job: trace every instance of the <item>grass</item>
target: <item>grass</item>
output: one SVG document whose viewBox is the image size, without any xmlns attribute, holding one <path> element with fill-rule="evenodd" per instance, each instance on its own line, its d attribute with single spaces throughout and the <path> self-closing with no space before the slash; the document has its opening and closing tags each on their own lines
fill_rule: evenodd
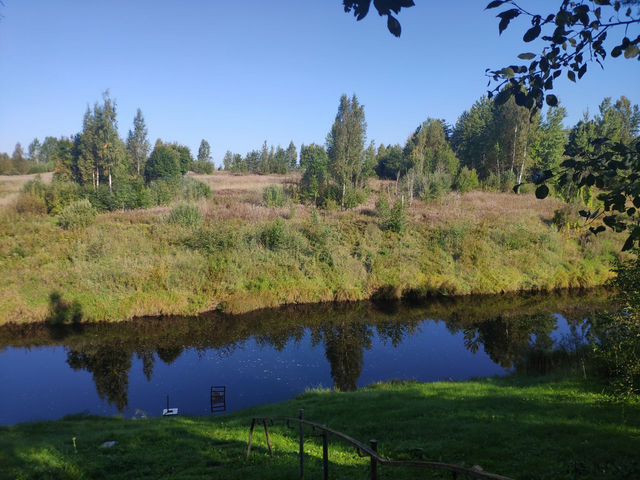
<svg viewBox="0 0 640 480">
<path fill-rule="evenodd" d="M 0 324 L 42 321 L 52 317 L 51 294 L 60 294 L 63 301 L 80 305 L 83 321 L 118 321 L 140 316 L 199 313 L 214 310 L 236 313 L 286 304 L 365 300 L 374 297 L 423 297 L 431 295 L 490 294 L 517 291 L 593 287 L 610 279 L 610 266 L 621 246 L 609 233 L 595 238 L 579 230 L 559 231 L 549 223 L 559 202 L 535 200 L 533 196 L 471 192 L 462 196 L 453 193 L 437 204 L 414 203 L 408 211 L 409 222 L 404 235 L 382 230 L 374 209 L 376 194 L 370 196 L 369 203 L 349 212 L 315 211 L 311 207 L 293 204 L 282 208 L 266 208 L 261 195 L 265 186 L 289 181 L 289 177 L 213 175 L 200 178 L 215 186 L 214 198 L 197 204 L 204 223 L 196 227 L 169 223 L 170 207 L 100 214 L 93 225 L 79 230 L 63 231 L 50 216 L 18 214 L 9 206 L 0 211 Z M 385 182 L 373 182 L 374 189 L 385 189 Z"/>
<path fill-rule="evenodd" d="M 218 418 L 163 418 L 132 421 L 116 418 L 72 417 L 56 422 L 26 424 L 0 429 L 0 477 L 21 479 L 40 478 L 73 479 L 128 478 L 171 478 L 270 479 L 297 478 L 297 438 L 295 432 L 279 425 L 270 428 L 275 450 L 273 457 L 267 456 L 264 435 L 257 429 L 254 452 L 249 460 L 244 459 L 250 416 L 295 416 L 300 408 L 304 408 L 306 418 L 324 424 L 364 442 L 372 438 L 378 439 L 381 453 L 389 458 L 443 461 L 468 466 L 479 465 L 488 471 L 520 479 L 607 479 L 636 478 L 640 472 L 640 405 L 637 400 L 614 401 L 600 393 L 597 385 L 576 379 L 510 377 L 469 382 L 424 384 L 400 382 L 380 384 L 355 392 L 311 391 L 292 401 Z M 344 445 L 332 442 L 330 452 L 331 478 L 367 478 L 367 462 Z M 317 438 L 307 438 L 307 478 L 321 478 L 321 447 Z M 426 478 L 415 471 L 382 468 L 382 478 Z M 99 449 L 102 442 L 116 440 L 118 445 L 110 449 Z"/>
</svg>

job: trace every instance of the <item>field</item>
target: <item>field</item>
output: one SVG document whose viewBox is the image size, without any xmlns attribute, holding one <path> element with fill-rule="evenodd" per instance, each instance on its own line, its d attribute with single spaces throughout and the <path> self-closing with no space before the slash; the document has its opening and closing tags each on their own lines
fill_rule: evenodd
<svg viewBox="0 0 640 480">
<path fill-rule="evenodd" d="M 294 183 L 297 177 L 217 174 L 195 177 L 213 186 L 214 197 L 198 204 L 204 223 L 185 227 L 167 222 L 172 206 L 100 214 L 93 225 L 79 230 L 62 231 L 52 216 L 17 213 L 14 206 L 21 184 L 30 177 L 0 177 L 0 305 L 0 324 L 44 321 L 72 309 L 84 321 L 115 321 L 150 315 L 191 314 L 213 310 L 237 313 L 286 304 L 362 300 L 374 297 L 395 298 L 590 287 L 604 283 L 610 276 L 610 266 L 620 250 L 619 240 L 609 233 L 595 238 L 580 228 L 559 229 L 551 220 L 561 204 L 554 200 L 537 201 L 533 196 L 475 191 L 464 195 L 453 193 L 434 203 L 414 202 L 408 211 L 408 230 L 402 235 L 381 229 L 375 206 L 379 193 L 393 188 L 393 183 L 376 181 L 370 184 L 371 193 L 365 204 L 351 211 L 320 210 L 291 201 L 282 208 L 267 208 L 261 196 L 266 185 Z"/>
<path fill-rule="evenodd" d="M 640 406 L 636 400 L 613 401 L 599 392 L 598 385 L 577 379 L 535 378 L 515 378 L 456 383 L 421 384 L 400 382 L 377 385 L 351 393 L 312 391 L 295 400 L 220 418 L 170 418 L 131 420 L 75 416 L 58 422 L 25 424 L 0 430 L 0 478 L 112 479 L 145 478 L 281 479 L 298 478 L 297 433 L 281 424 L 270 427 L 274 448 L 274 456 L 268 456 L 263 431 L 257 428 L 252 456 L 244 460 L 251 416 L 296 416 L 299 409 L 304 408 L 306 418 L 347 434 L 365 443 L 374 438 L 379 441 L 379 452 L 392 459 L 441 461 L 470 467 L 478 465 L 487 471 L 519 479 L 609 479 L 636 478 L 640 472 Z M 330 440 L 330 478 L 368 478 L 368 463 L 346 445 Z M 319 438 L 308 435 L 306 471 L 308 478 L 321 478 L 321 445 Z M 387 468 L 380 469 L 381 478 L 428 478 L 412 470 Z M 98 448 L 105 441 L 117 441 L 117 446 L 108 449 Z M 378 421 L 382 413 L 386 421 Z"/>
</svg>

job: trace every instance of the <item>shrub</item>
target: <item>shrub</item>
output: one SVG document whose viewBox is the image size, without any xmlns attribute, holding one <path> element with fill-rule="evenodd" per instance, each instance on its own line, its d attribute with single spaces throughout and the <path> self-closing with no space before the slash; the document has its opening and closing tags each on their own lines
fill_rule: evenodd
<svg viewBox="0 0 640 480">
<path fill-rule="evenodd" d="M 465 193 L 479 188 L 480 184 L 476 170 L 464 167 L 459 171 L 455 180 L 454 185 L 455 189 L 461 193 Z"/>
<path fill-rule="evenodd" d="M 282 219 L 278 219 L 262 228 L 258 236 L 258 240 L 261 245 L 266 248 L 274 251 L 286 249 L 297 249 L 304 240 L 299 235 L 294 232 L 291 232 L 285 223 Z"/>
<path fill-rule="evenodd" d="M 214 166 L 212 162 L 205 160 L 197 160 L 192 163 L 191 167 L 191 171 L 195 173 L 202 174 L 212 174 L 214 170 Z"/>
<path fill-rule="evenodd" d="M 64 229 L 68 230 L 84 228 L 90 225 L 95 221 L 96 211 L 89 201 L 86 199 L 82 199 L 71 203 L 62 209 L 57 218 L 57 225 Z"/>
<path fill-rule="evenodd" d="M 380 219 L 380 229 L 387 231 L 392 231 L 401 235 L 405 231 L 408 223 L 407 219 L 406 208 L 403 201 L 396 201 L 393 207 L 389 207 L 388 200 L 382 195 L 376 206 L 378 215 Z"/>
<path fill-rule="evenodd" d="M 212 197 L 212 190 L 207 184 L 188 177 L 183 177 L 181 180 L 181 196 L 183 201 L 191 202 Z"/>
<path fill-rule="evenodd" d="M 367 193 L 364 189 L 356 188 L 348 188 L 345 193 L 344 198 L 344 208 L 349 209 L 355 208 L 365 202 L 367 198 Z"/>
<path fill-rule="evenodd" d="M 193 235 L 187 238 L 184 243 L 188 247 L 195 250 L 200 250 L 210 254 L 216 252 L 233 248 L 237 246 L 239 242 L 238 234 L 237 230 L 232 229 L 224 230 L 217 228 L 208 228 L 204 227 L 195 231 Z"/>
<path fill-rule="evenodd" d="M 177 181 L 156 180 L 149 183 L 148 188 L 154 205 L 166 205 L 176 198 L 179 186 Z"/>
<path fill-rule="evenodd" d="M 167 219 L 168 223 L 191 228 L 201 225 L 203 221 L 203 217 L 197 206 L 188 204 L 181 204 L 172 209 Z"/>
<path fill-rule="evenodd" d="M 47 207 L 45 202 L 43 198 L 39 196 L 35 195 L 31 193 L 21 193 L 18 197 L 16 201 L 15 208 L 16 212 L 20 214 L 47 214 Z"/>
<path fill-rule="evenodd" d="M 575 228 L 578 224 L 577 219 L 577 215 L 575 207 L 567 204 L 556 210 L 554 212 L 551 222 L 560 231 L 567 229 Z"/>
<path fill-rule="evenodd" d="M 287 202 L 287 198 L 283 187 L 279 185 L 272 185 L 265 188 L 263 192 L 263 199 L 267 207 L 272 208 L 280 208 L 284 206 Z"/>
<path fill-rule="evenodd" d="M 66 206 L 82 198 L 82 192 L 80 186 L 77 184 L 72 182 L 59 180 L 54 180 L 50 185 L 46 186 L 45 199 L 49 213 L 56 214 L 60 213 Z"/>
</svg>

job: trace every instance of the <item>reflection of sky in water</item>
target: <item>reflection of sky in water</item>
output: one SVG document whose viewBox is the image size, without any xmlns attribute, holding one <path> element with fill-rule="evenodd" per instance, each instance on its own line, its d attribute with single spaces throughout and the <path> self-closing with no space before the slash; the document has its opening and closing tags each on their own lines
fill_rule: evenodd
<svg viewBox="0 0 640 480">
<path fill-rule="evenodd" d="M 339 338 L 331 356 L 332 364 L 324 340 L 314 345 L 309 329 L 300 340 L 290 339 L 280 351 L 264 342 L 258 342 L 253 338 L 241 343 L 234 349 L 186 350 L 169 366 L 154 354 L 155 361 L 150 382 L 144 375 L 142 361 L 133 353 L 128 382 L 128 405 L 123 414 L 131 418 L 139 409 L 156 417 L 166 405 L 166 395 L 170 395 L 171 407 L 178 407 L 182 415 L 209 415 L 209 390 L 212 385 L 225 385 L 227 389 L 227 404 L 230 411 L 292 398 L 309 388 L 333 386 L 332 365 L 339 371 L 343 381 L 351 381 L 363 386 L 380 381 L 399 379 L 424 381 L 459 380 L 505 374 L 507 370 L 492 361 L 481 346 L 475 354 L 465 348 L 464 332 L 451 333 L 443 321 L 424 321 L 411 333 L 405 334 L 397 346 L 372 327 L 371 348 L 364 347 L 363 355 L 354 352 L 347 341 L 343 347 Z M 8 348 L 0 353 L 0 425 L 33 420 L 54 419 L 70 414 L 84 412 L 102 415 L 118 414 L 117 409 L 98 397 L 92 374 L 85 370 L 72 370 L 67 363 L 67 350 L 63 347 L 39 347 L 30 349 Z M 561 316 L 557 316 L 558 328 L 551 336 L 556 343 L 570 333 L 570 328 Z"/>
</svg>

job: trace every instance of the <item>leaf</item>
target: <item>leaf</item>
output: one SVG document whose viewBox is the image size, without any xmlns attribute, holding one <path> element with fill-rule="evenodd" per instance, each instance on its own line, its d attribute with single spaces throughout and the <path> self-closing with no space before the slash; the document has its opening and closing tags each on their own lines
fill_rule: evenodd
<svg viewBox="0 0 640 480">
<path fill-rule="evenodd" d="M 510 88 L 506 88 L 502 90 L 495 96 L 494 101 L 495 105 L 499 106 L 502 105 L 507 102 L 510 97 L 512 93 L 512 90 Z"/>
<path fill-rule="evenodd" d="M 541 200 L 546 198 L 549 194 L 549 189 L 547 185 L 543 184 L 543 185 L 538 186 L 535 191 L 535 197 Z"/>
<path fill-rule="evenodd" d="M 576 77 L 574 72 L 572 71 L 568 71 L 567 74 L 568 78 L 573 82 L 577 81 L 576 80 Z"/>
<path fill-rule="evenodd" d="M 553 107 L 557 106 L 558 104 L 558 100 L 555 94 L 549 94 L 547 95 L 546 96 L 546 102 L 548 106 Z"/>
<path fill-rule="evenodd" d="M 534 40 L 539 36 L 541 32 L 541 29 L 540 25 L 535 25 L 535 26 L 531 28 L 527 31 L 523 37 L 524 42 L 530 42 Z"/>
<path fill-rule="evenodd" d="M 634 248 L 635 239 L 630 235 L 625 242 L 622 248 L 622 251 L 628 251 Z"/>
<path fill-rule="evenodd" d="M 493 0 L 495 1 L 491 1 L 485 8 L 485 10 L 495 8 L 501 6 L 504 2 L 505 4 L 505 0 Z"/>
<path fill-rule="evenodd" d="M 525 53 L 522 53 L 518 55 L 518 58 L 522 60 L 531 60 L 535 58 L 536 56 L 536 54 L 529 52 Z"/>
<path fill-rule="evenodd" d="M 389 30 L 394 36 L 399 37 L 400 37 L 401 33 L 401 26 L 399 22 L 396 18 L 389 14 L 388 16 L 387 25 Z"/>
</svg>

